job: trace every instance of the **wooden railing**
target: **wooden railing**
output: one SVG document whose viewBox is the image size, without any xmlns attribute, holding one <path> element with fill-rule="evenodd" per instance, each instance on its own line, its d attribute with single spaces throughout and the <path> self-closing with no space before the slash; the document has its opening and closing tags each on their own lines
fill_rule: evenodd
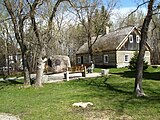
<svg viewBox="0 0 160 120">
<path fill-rule="evenodd" d="M 68 67 L 66 72 L 64 73 L 64 77 L 68 82 L 69 80 L 69 74 L 74 73 L 82 73 L 82 77 L 86 77 L 86 66 L 71 66 L 73 67 Z"/>
</svg>

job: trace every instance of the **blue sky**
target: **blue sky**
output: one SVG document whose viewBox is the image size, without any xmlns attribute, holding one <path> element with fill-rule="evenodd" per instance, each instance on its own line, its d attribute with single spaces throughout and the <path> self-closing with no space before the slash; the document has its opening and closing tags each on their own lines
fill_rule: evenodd
<svg viewBox="0 0 160 120">
<path fill-rule="evenodd" d="M 121 5 L 119 6 L 123 8 L 124 7 L 135 7 L 137 5 L 135 1 L 136 0 L 120 0 L 120 2 L 119 4 Z"/>
<path fill-rule="evenodd" d="M 117 5 L 115 9 L 114 7 L 114 11 L 118 12 L 122 14 L 125 14 L 130 12 L 136 9 L 138 5 L 139 4 L 143 1 L 141 0 L 117 0 Z M 143 6 L 139 8 L 143 10 L 141 11 L 145 10 L 145 6 Z M 103 0 L 104 4 L 105 4 L 107 0 Z"/>
<path fill-rule="evenodd" d="M 120 13 L 121 14 L 125 14 L 129 13 L 137 8 L 138 5 L 142 3 L 142 0 L 116 0 L 118 1 L 117 6 L 114 10 L 116 12 Z M 145 13 L 146 12 L 146 8 L 145 7 L 147 6 L 144 5 L 137 10 L 141 10 Z M 103 0 L 104 2 L 107 0 Z"/>
<path fill-rule="evenodd" d="M 138 0 L 117 0 L 117 5 L 121 8 L 129 7 L 133 7 L 137 6 L 137 5 L 136 1 L 138 1 L 139 2 L 140 1 L 142 1 L 140 0 L 139 1 Z M 105 4 L 107 0 L 103 0 L 103 1 Z"/>
<path fill-rule="evenodd" d="M 113 22 L 116 22 L 117 18 L 117 17 L 122 16 L 127 16 L 129 14 L 137 8 L 138 4 L 141 4 L 142 0 L 118 0 L 118 3 L 116 4 L 118 4 L 116 8 L 114 8 L 113 12 L 112 10 L 111 18 Z M 137 10 L 139 10 L 143 11 L 144 15 L 146 12 L 146 6 L 145 5 L 141 7 Z M 103 0 L 104 2 L 107 0 Z"/>
</svg>

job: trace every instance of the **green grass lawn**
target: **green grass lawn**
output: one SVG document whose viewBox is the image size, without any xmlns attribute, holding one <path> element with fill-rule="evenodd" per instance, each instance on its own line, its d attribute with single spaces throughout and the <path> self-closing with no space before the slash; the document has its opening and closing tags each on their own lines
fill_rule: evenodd
<svg viewBox="0 0 160 120">
<path fill-rule="evenodd" d="M 110 118 L 112 120 L 124 119 L 126 120 L 130 119 L 139 120 L 160 120 L 160 68 L 153 68 L 149 67 L 144 73 L 143 87 L 147 97 L 140 98 L 136 98 L 133 94 L 134 84 L 134 80 L 135 72 L 130 71 L 126 68 L 117 69 L 113 68 L 109 70 L 111 74 L 109 78 L 105 77 L 100 77 L 88 79 L 82 79 L 73 81 L 56 83 L 49 84 L 45 84 L 43 88 L 36 88 L 32 87 L 28 88 L 21 88 L 23 82 L 13 81 L 0 82 L 0 113 L 9 113 L 20 116 L 21 120 L 86 120 L 84 119 L 93 120 L 98 120 Z M 85 109 L 72 107 L 73 102 L 81 102 L 86 102 L 91 101 L 94 105 Z M 100 69 L 96 69 L 96 71 L 100 71 Z M 107 80 L 104 84 L 104 82 L 107 78 Z"/>
</svg>

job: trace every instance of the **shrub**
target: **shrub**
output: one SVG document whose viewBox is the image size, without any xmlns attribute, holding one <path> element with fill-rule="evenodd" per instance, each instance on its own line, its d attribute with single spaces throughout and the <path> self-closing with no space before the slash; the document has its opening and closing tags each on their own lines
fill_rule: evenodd
<svg viewBox="0 0 160 120">
<path fill-rule="evenodd" d="M 131 59 L 129 63 L 129 69 L 134 70 L 136 70 L 137 63 L 136 62 L 138 58 L 138 52 L 135 52 L 133 57 Z M 148 61 L 147 63 L 144 59 L 143 64 L 143 70 L 146 70 L 148 67 Z"/>
</svg>

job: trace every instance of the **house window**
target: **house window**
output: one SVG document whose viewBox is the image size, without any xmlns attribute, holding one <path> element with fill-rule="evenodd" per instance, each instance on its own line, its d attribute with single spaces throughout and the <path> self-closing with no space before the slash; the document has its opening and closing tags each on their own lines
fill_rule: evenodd
<svg viewBox="0 0 160 120">
<path fill-rule="evenodd" d="M 104 55 L 104 63 L 108 63 L 109 60 L 108 55 Z"/>
<path fill-rule="evenodd" d="M 133 43 L 133 35 L 129 35 L 129 42 L 132 43 Z"/>
<path fill-rule="evenodd" d="M 80 65 L 81 61 L 81 57 L 78 57 L 78 62 Z"/>
<path fill-rule="evenodd" d="M 13 56 L 8 56 L 9 58 L 9 60 L 13 60 Z"/>
<path fill-rule="evenodd" d="M 140 43 L 140 38 L 137 34 L 136 38 L 136 42 L 139 43 Z"/>
<path fill-rule="evenodd" d="M 129 62 L 129 55 L 125 55 L 124 58 L 124 62 Z"/>
</svg>

